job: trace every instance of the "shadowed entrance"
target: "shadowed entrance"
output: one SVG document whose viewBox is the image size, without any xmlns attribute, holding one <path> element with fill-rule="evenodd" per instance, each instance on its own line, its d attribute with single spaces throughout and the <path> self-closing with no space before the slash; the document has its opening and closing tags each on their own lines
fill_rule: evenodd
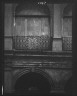
<svg viewBox="0 0 77 96">
<path fill-rule="evenodd" d="M 42 75 L 38 73 L 32 72 L 30 72 L 26 74 L 21 76 L 16 82 L 15 87 L 15 92 L 18 94 L 38 94 L 36 93 L 40 94 L 43 93 L 47 93 L 48 94 L 49 93 L 51 89 L 51 85 L 48 80 L 47 78 Z"/>
</svg>

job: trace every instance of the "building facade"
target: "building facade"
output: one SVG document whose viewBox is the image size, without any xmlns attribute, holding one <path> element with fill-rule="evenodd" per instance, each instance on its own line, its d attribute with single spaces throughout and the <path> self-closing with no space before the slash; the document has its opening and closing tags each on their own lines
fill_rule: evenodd
<svg viewBox="0 0 77 96">
<path fill-rule="evenodd" d="M 72 72 L 72 4 L 64 3 L 66 4 L 48 4 L 45 2 L 38 2 L 35 4 L 18 4 L 20 3 L 12 4 L 5 3 L 4 20 L 4 55 L 5 59 L 4 70 L 4 94 L 9 93 L 22 94 L 26 94 L 32 92 L 45 93 L 62 93 L 66 94 L 67 93 L 71 93 Z"/>
</svg>

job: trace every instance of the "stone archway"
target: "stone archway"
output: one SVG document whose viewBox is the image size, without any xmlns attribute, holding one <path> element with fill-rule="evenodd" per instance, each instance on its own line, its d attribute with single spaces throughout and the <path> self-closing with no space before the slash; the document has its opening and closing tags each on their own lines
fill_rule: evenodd
<svg viewBox="0 0 77 96">
<path fill-rule="evenodd" d="M 26 73 L 24 72 L 25 73 L 17 77 L 14 87 L 15 89 L 15 93 L 20 94 L 31 94 L 29 93 L 33 94 L 31 93 L 36 94 L 38 94 L 36 93 L 41 94 L 41 93 L 46 94 L 47 93 L 48 94 L 51 90 L 53 86 L 53 83 L 51 79 L 50 81 L 50 78 L 47 73 L 45 73 L 37 70 L 33 72 L 30 71 Z"/>
</svg>

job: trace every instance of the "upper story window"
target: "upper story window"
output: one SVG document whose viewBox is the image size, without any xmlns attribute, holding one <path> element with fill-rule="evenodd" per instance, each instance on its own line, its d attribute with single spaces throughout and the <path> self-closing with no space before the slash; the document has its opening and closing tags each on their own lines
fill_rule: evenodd
<svg viewBox="0 0 77 96">
<path fill-rule="evenodd" d="M 50 23 L 49 21 L 50 13 L 48 8 L 47 5 L 30 4 L 29 5 L 25 4 L 24 4 L 20 4 L 16 6 L 15 10 L 15 14 L 14 19 L 15 19 L 14 26 L 14 39 L 13 37 L 14 41 L 14 48 L 17 50 L 21 50 L 19 49 L 24 50 L 22 49 L 27 50 L 49 50 L 51 47 L 51 41 L 50 37 L 51 39 L 50 32 Z"/>
<path fill-rule="evenodd" d="M 64 8 L 63 13 L 63 50 L 68 51 L 72 51 L 72 6 L 73 5 L 69 4 Z"/>
</svg>

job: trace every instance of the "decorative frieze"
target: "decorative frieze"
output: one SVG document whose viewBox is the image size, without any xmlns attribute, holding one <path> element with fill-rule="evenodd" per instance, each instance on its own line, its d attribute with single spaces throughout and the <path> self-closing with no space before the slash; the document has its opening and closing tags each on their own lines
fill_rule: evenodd
<svg viewBox="0 0 77 96">
<path fill-rule="evenodd" d="M 26 60 L 14 60 L 16 61 L 8 62 L 7 62 L 6 66 L 13 67 L 27 67 L 25 68 L 29 67 L 42 68 L 48 68 L 46 69 L 50 68 L 48 69 L 53 68 L 72 68 L 72 62 L 65 62 L 67 61 L 63 62 L 59 62 L 55 61 L 57 62 L 53 61 L 55 62 L 49 61 L 45 61 L 41 60 L 43 61 L 39 60 L 41 61 L 33 60 L 35 61 L 31 60 L 32 61 L 28 60 L 30 61 Z"/>
</svg>

